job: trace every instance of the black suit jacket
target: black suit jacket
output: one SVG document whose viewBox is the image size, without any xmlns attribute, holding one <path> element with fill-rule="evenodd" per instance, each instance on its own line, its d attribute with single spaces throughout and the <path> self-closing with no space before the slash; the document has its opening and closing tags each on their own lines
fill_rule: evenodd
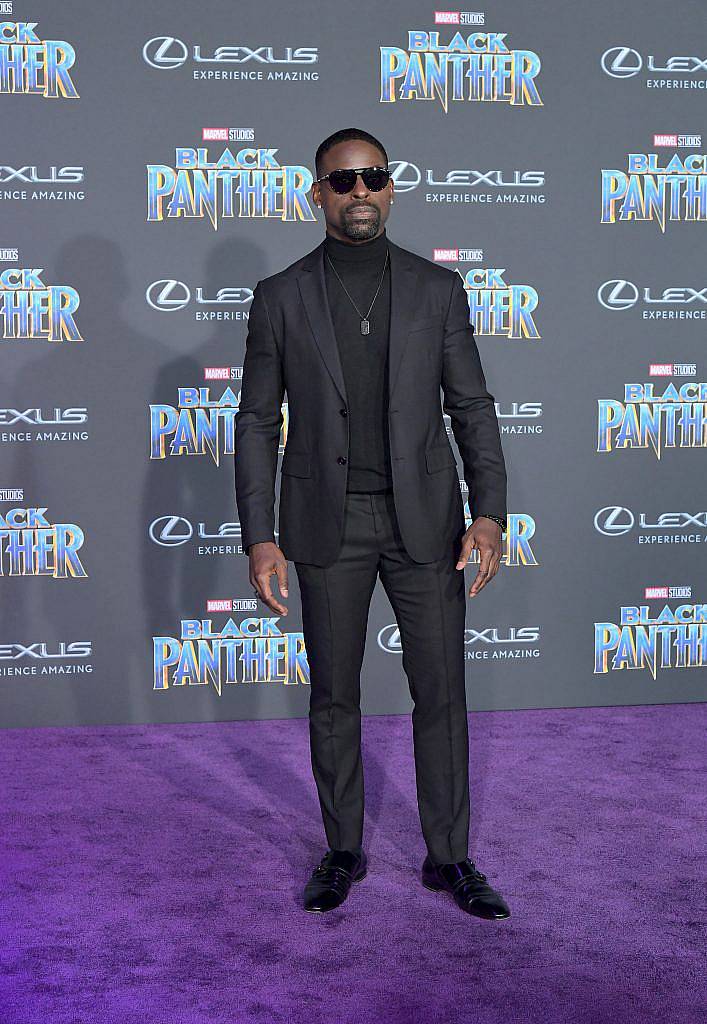
<svg viewBox="0 0 707 1024">
<path fill-rule="evenodd" d="M 244 552 L 252 543 L 275 540 L 274 507 L 277 462 L 283 417 L 282 402 L 287 391 L 288 427 L 281 469 L 279 545 L 288 560 L 326 566 L 336 558 L 341 544 L 347 472 L 348 438 L 347 395 L 326 292 L 323 242 L 284 270 L 257 282 L 250 311 L 240 401 L 235 423 L 235 486 Z M 488 392 L 470 320 L 465 289 L 460 276 L 388 240 L 391 282 L 389 353 L 389 435 L 395 506 L 401 534 L 409 555 L 418 563 L 441 559 L 449 543 L 464 531 L 464 513 L 454 453 L 447 436 L 442 410 L 450 415 L 453 434 L 461 455 L 472 517 L 484 513 L 506 515 L 507 478 L 493 396 Z"/>
</svg>

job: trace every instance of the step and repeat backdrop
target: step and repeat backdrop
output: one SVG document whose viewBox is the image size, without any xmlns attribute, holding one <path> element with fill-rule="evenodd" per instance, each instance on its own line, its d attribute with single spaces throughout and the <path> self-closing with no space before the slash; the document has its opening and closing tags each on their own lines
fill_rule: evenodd
<svg viewBox="0 0 707 1024">
<path fill-rule="evenodd" d="M 318 142 L 341 127 L 363 127 L 388 150 L 397 199 L 386 226 L 390 239 L 462 275 L 490 392 L 495 396 L 509 478 L 508 528 L 500 574 L 467 608 L 468 699 L 471 710 L 704 701 L 706 695 L 707 357 L 705 352 L 707 183 L 705 11 L 702 0 L 575 4 L 560 0 L 443 10 L 403 0 L 330 8 L 309 2 L 97 4 L 82 0 L 0 0 L 0 598 L 0 722 L 5 726 L 197 721 L 306 716 L 309 702 L 309 672 L 293 564 L 287 616 L 275 616 L 252 596 L 234 494 L 234 438 L 250 305 L 255 284 L 312 250 L 324 235 L 323 215 L 310 198 Z M 407 712 L 411 707 L 394 615 L 380 583 L 372 601 L 362 684 L 364 714 Z M 290 423 L 285 395 L 281 453 Z"/>
</svg>

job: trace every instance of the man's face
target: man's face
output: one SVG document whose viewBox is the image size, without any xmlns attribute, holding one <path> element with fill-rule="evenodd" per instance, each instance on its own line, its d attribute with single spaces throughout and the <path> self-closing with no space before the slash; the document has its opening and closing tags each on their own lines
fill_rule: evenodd
<svg viewBox="0 0 707 1024">
<path fill-rule="evenodd" d="M 359 174 L 353 190 L 345 195 L 340 195 L 333 191 L 327 180 L 312 185 L 312 195 L 315 203 L 321 206 L 324 211 L 327 231 L 337 238 L 349 241 L 360 241 L 370 239 L 380 234 L 388 218 L 393 191 L 392 178 L 382 191 L 372 192 L 367 189 Z M 337 144 L 324 154 L 320 176 L 336 169 L 372 166 L 385 166 L 383 155 L 376 147 L 362 140 L 351 140 Z"/>
</svg>

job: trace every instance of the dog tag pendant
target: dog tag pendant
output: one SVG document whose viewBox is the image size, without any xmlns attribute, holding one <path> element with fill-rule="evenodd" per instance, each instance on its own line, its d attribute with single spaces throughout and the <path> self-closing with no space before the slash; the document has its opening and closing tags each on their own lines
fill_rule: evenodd
<svg viewBox="0 0 707 1024">
<path fill-rule="evenodd" d="M 370 332 L 370 324 L 369 320 L 365 318 L 361 320 L 360 326 L 361 334 L 364 335 L 368 335 Z"/>
</svg>

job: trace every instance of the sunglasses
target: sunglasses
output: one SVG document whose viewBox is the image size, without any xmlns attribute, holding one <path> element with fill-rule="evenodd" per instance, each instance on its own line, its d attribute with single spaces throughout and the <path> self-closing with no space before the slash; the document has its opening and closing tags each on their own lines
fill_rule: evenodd
<svg viewBox="0 0 707 1024">
<path fill-rule="evenodd" d="M 348 169 L 337 169 L 315 181 L 320 182 L 327 179 L 333 191 L 341 196 L 352 191 L 356 183 L 357 176 L 359 173 L 367 189 L 373 192 L 381 191 L 387 184 L 390 179 L 390 172 L 388 168 L 377 166 Z"/>
</svg>

